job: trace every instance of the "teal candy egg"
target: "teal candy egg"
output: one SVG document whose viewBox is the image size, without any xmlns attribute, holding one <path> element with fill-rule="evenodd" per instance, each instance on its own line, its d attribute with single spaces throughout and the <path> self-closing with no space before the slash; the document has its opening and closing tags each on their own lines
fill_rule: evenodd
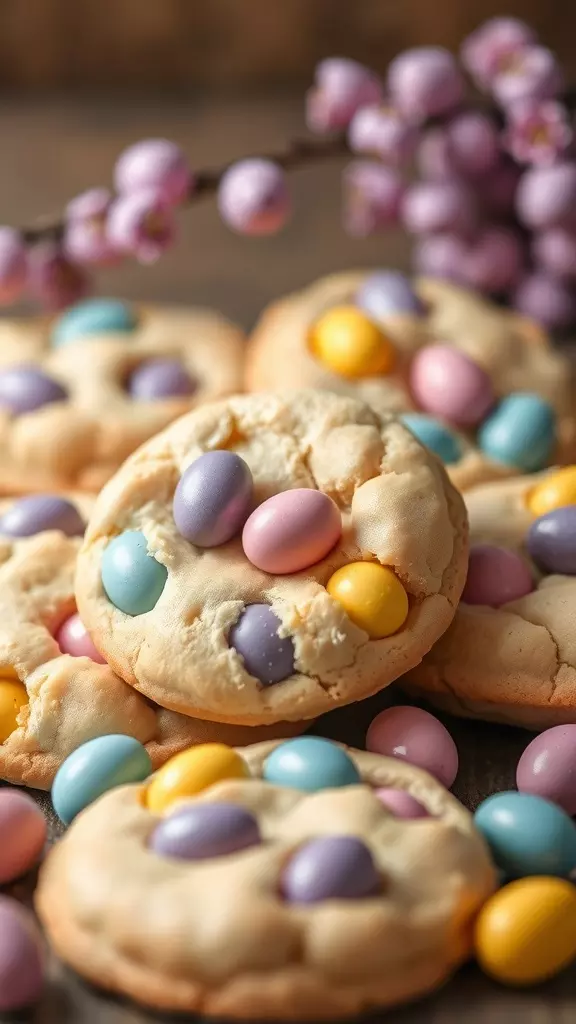
<svg viewBox="0 0 576 1024">
<path fill-rule="evenodd" d="M 68 824 L 86 807 L 112 788 L 126 784 L 144 781 L 152 772 L 152 764 L 146 748 L 135 738 L 121 734 L 99 736 L 77 748 L 63 763 L 57 773 L 52 788 L 52 800 L 55 811 L 61 820 Z"/>
<path fill-rule="evenodd" d="M 166 567 L 149 554 L 145 535 L 138 531 L 127 531 L 115 538 L 109 543 L 102 556 L 101 571 L 102 584 L 109 599 L 117 608 L 129 615 L 135 616 L 150 611 L 156 604 L 164 588 L 168 574 Z"/>
<path fill-rule="evenodd" d="M 53 346 L 57 347 L 90 335 L 99 335 L 109 333 L 130 333 L 137 327 L 137 318 L 131 306 L 121 300 L 110 298 L 85 299 L 66 310 L 53 325 L 51 338 Z"/>
<path fill-rule="evenodd" d="M 536 394 L 525 392 L 518 392 L 505 397 L 481 426 L 477 434 L 478 445 L 485 455 L 497 462 L 504 463 L 524 472 L 533 472 L 544 468 L 551 459 L 555 445 L 555 413 L 550 403 Z"/>
<path fill-rule="evenodd" d="M 474 818 L 477 829 L 484 835 L 498 867 L 510 878 L 540 875 L 567 877 L 576 866 L 576 824 L 564 811 L 546 799 L 532 794 L 509 791 L 495 794 L 484 801 L 477 809 Z"/>
<path fill-rule="evenodd" d="M 264 779 L 273 784 L 312 792 L 324 789 L 360 784 L 361 778 L 357 768 L 345 750 L 327 739 L 311 736 L 303 736 L 281 744 L 270 754 L 265 763 L 263 773 Z"/>
<path fill-rule="evenodd" d="M 462 453 L 459 441 L 450 429 L 432 416 L 419 413 L 406 413 L 400 417 L 405 426 L 415 435 L 418 440 L 440 458 L 445 465 L 453 464 L 459 460 Z"/>
</svg>

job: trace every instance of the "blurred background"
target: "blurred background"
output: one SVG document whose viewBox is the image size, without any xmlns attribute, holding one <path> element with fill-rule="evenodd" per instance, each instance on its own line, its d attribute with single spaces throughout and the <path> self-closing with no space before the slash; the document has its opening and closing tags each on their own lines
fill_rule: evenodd
<svg viewBox="0 0 576 1024">
<path fill-rule="evenodd" d="M 576 81 L 576 5 L 573 0 L 511 0 L 505 8 L 495 0 L 185 0 L 0 0 L 0 123 L 2 146 L 0 165 L 0 223 L 29 226 L 39 216 L 58 213 L 67 200 L 87 187 L 110 183 L 113 162 L 121 148 L 145 136 L 165 136 L 181 143 L 197 168 L 280 147 L 286 138 L 303 133 L 303 97 L 318 59 L 333 54 L 351 56 L 383 72 L 392 56 L 410 45 L 441 44 L 456 50 L 462 38 L 486 18 L 496 14 L 518 15 L 533 24 L 544 43 L 558 52 L 570 81 Z M 170 301 L 211 303 L 249 326 L 265 302 L 328 271 L 356 265 L 407 264 L 407 243 L 395 233 L 360 241 L 348 238 L 340 226 L 339 196 L 341 163 L 335 161 L 292 174 L 295 214 L 288 228 L 278 237 L 261 241 L 236 237 L 221 224 L 211 198 L 182 213 L 179 243 L 151 269 L 127 261 L 123 268 L 98 274 L 98 289 L 105 293 Z"/>
</svg>

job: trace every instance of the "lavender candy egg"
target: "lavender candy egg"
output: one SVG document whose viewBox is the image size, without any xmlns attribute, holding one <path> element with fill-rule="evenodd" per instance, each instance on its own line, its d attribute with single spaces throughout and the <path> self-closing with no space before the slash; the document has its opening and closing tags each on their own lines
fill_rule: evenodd
<svg viewBox="0 0 576 1024">
<path fill-rule="evenodd" d="M 13 504 L 0 518 L 0 534 L 16 537 L 29 537 L 46 530 L 59 530 L 67 536 L 83 536 L 85 529 L 85 524 L 76 507 L 73 503 L 56 495 L 48 494 L 37 494 L 22 499 Z"/>
<path fill-rule="evenodd" d="M 127 390 L 134 399 L 144 401 L 151 401 L 176 397 L 186 397 L 192 395 L 197 389 L 198 385 L 178 359 L 160 358 L 147 360 L 134 370 L 127 381 Z"/>
<path fill-rule="evenodd" d="M 41 938 L 31 913 L 15 900 L 0 895 L 0 1012 L 11 1012 L 27 1007 L 39 1000 L 44 983 L 44 974 Z"/>
<path fill-rule="evenodd" d="M 261 839 L 257 821 L 249 811 L 236 803 L 199 803 L 183 807 L 162 821 L 151 836 L 150 848 L 160 855 L 188 860 L 199 860 L 217 857 L 240 851 L 259 844 Z"/>
<path fill-rule="evenodd" d="M 251 471 L 245 461 L 235 453 L 225 450 L 217 450 L 200 455 L 184 472 L 176 488 L 173 505 L 173 516 L 178 531 L 185 539 L 199 547 L 208 548 L 225 544 L 241 530 L 249 514 L 253 500 L 253 483 Z"/>
<path fill-rule="evenodd" d="M 545 798 L 562 808 L 570 816 L 576 816 L 576 724 L 562 724 L 549 729 L 536 736 L 525 749 L 519 760 L 517 767 L 516 779 L 518 790 Z"/>
<path fill-rule="evenodd" d="M 229 644 L 242 657 L 246 671 L 257 679 L 264 685 L 270 685 L 280 682 L 294 673 L 294 646 L 291 637 L 280 637 L 278 631 L 281 626 L 281 621 L 267 604 L 255 603 L 245 607 L 238 620 L 231 629 L 229 635 Z"/>
<path fill-rule="evenodd" d="M 55 380 L 32 365 L 21 365 L 0 371 L 0 407 L 15 415 L 19 415 L 32 412 L 48 404 L 64 401 L 67 397 L 67 390 Z"/>
<path fill-rule="evenodd" d="M 285 869 L 282 880 L 283 895 L 289 902 L 310 904 L 329 899 L 358 899 L 377 894 L 381 887 L 380 879 L 371 853 L 365 843 L 353 836 L 333 835 L 318 838 L 306 843 L 295 852 Z"/>
<path fill-rule="evenodd" d="M 323 492 L 310 488 L 294 488 L 272 496 L 253 511 L 244 526 L 242 540 L 245 556 L 258 568 L 268 573 L 279 574 L 290 574 L 306 569 L 323 559 L 340 539 L 342 528 L 341 513 L 333 500 Z"/>
<path fill-rule="evenodd" d="M 370 316 L 379 321 L 390 317 L 402 315 L 423 316 L 425 306 L 416 294 L 408 278 L 400 272 L 391 270 L 381 270 L 368 276 L 357 291 L 355 300 L 357 305 Z"/>
<path fill-rule="evenodd" d="M 570 575 L 576 574 L 576 505 L 567 505 L 553 510 L 541 516 L 531 524 L 526 539 L 527 548 L 532 558 L 541 569 L 548 573 L 556 573 Z"/>
</svg>

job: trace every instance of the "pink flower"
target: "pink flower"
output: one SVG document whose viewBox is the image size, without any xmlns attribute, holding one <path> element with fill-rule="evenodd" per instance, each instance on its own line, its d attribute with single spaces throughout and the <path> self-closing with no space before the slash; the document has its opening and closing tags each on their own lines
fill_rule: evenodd
<svg viewBox="0 0 576 1024">
<path fill-rule="evenodd" d="M 505 108 L 521 100 L 541 100 L 554 98 L 563 90 L 563 77 L 561 69 L 555 56 L 550 50 L 540 46 L 529 46 L 515 55 L 513 59 L 494 76 L 491 83 L 491 91 L 496 101 Z"/>
<path fill-rule="evenodd" d="M 349 145 L 354 152 L 378 157 L 385 162 L 397 167 L 402 166 L 412 157 L 417 141 L 417 130 L 399 112 L 394 106 L 386 103 L 376 105 L 364 106 L 356 112 L 350 124 L 348 134 Z"/>
<path fill-rule="evenodd" d="M 32 294 L 49 310 L 56 311 L 74 303 L 89 293 L 91 289 L 89 279 L 82 269 L 70 262 L 56 242 L 47 241 L 35 245 L 28 255 L 28 285 Z"/>
<path fill-rule="evenodd" d="M 461 48 L 461 57 L 463 65 L 481 86 L 488 87 L 494 76 L 501 70 L 512 63 L 520 52 L 536 42 L 536 34 L 528 25 L 516 18 L 504 17 L 496 17 L 488 20 L 466 39 Z"/>
<path fill-rule="evenodd" d="M 404 184 L 397 172 L 374 161 L 356 161 L 348 165 L 343 174 L 343 196 L 344 206 L 343 217 L 345 229 L 353 236 L 363 237 L 398 223 L 401 202 L 404 194 Z"/>
<path fill-rule="evenodd" d="M 362 106 L 379 102 L 383 89 L 381 82 L 374 72 L 353 60 L 335 57 L 324 60 L 317 65 L 314 84 L 306 95 L 306 123 L 313 132 L 322 133 L 346 128 L 356 111 Z"/>
<path fill-rule="evenodd" d="M 222 219 L 227 226 L 238 233 L 254 236 L 263 236 L 277 233 L 286 223 L 290 215 L 291 205 L 285 174 L 282 168 L 272 161 L 261 158 L 250 158 L 233 163 L 224 173 L 219 184 L 217 199 L 218 210 Z"/>
<path fill-rule="evenodd" d="M 172 206 L 155 189 L 144 189 L 138 192 L 118 197 L 113 203 L 109 212 L 107 224 L 107 238 L 112 247 L 123 252 L 133 254 L 141 263 L 153 263 L 172 243 L 175 236 L 175 225 Z"/>
<path fill-rule="evenodd" d="M 507 112 L 507 126 L 503 136 L 504 148 L 521 164 L 552 164 L 569 146 L 573 137 L 573 130 L 569 123 L 566 108 L 555 100 L 523 100 L 512 105 Z"/>
<path fill-rule="evenodd" d="M 185 201 L 192 189 L 194 180 L 185 155 L 177 144 L 166 139 L 147 139 L 134 144 L 123 151 L 117 161 L 114 172 L 114 181 L 117 193 L 126 194 L 152 189 L 168 204 L 177 205 Z"/>
<path fill-rule="evenodd" d="M 66 224 L 63 243 L 64 252 L 75 263 L 109 266 L 119 263 L 120 253 L 111 244 L 107 236 L 107 215 L 112 202 L 112 195 L 107 188 L 94 188 L 79 195 L 69 203 L 66 209 Z"/>
</svg>

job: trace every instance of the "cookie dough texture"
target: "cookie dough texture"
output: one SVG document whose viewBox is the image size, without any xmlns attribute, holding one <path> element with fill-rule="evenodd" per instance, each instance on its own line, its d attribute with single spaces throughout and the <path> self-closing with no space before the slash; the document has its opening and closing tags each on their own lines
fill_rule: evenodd
<svg viewBox="0 0 576 1024">
<path fill-rule="evenodd" d="M 249 343 L 246 366 L 247 390 L 254 391 L 284 387 L 317 387 L 362 398 L 380 413 L 414 410 L 407 382 L 410 359 L 421 347 L 438 342 L 452 344 L 484 368 L 490 376 L 497 396 L 503 397 L 513 391 L 534 391 L 550 401 L 558 413 L 558 459 L 563 462 L 573 454 L 576 443 L 576 426 L 573 408 L 574 388 L 569 360 L 552 348 L 544 331 L 532 321 L 496 306 L 477 294 L 442 281 L 424 278 L 414 280 L 414 289 L 424 303 L 426 311 L 423 317 L 403 316 L 390 317 L 382 326 L 397 348 L 398 360 L 396 371 L 387 376 L 348 380 L 333 373 L 309 352 L 307 342 L 308 329 L 320 315 L 332 306 L 352 302 L 368 271 L 350 271 L 325 277 L 303 290 L 277 301 L 264 311 Z M 483 481 L 510 476 L 514 471 L 484 457 L 475 446 L 473 437 L 453 430 L 462 447 L 462 459 L 447 468 L 451 478 L 462 491 Z"/>
<path fill-rule="evenodd" d="M 187 415 L 137 451 L 103 490 L 96 503 L 79 560 L 76 585 L 80 613 L 99 647 L 121 678 L 163 706 L 202 718 L 245 724 L 265 724 L 309 718 L 377 692 L 419 661 L 450 623 L 466 577 L 467 525 L 463 502 L 436 461 L 393 416 L 381 416 L 360 401 L 324 392 L 304 392 L 242 396 L 207 405 Z M 318 488 L 333 498 L 342 513 L 343 537 L 328 556 L 305 571 L 287 576 L 267 575 L 247 561 L 239 537 L 216 549 L 197 549 L 176 532 L 171 502 L 181 473 L 203 452 L 219 448 L 232 449 L 246 460 L 254 477 L 256 505 L 277 492 L 296 487 Z M 409 594 L 410 610 L 406 623 L 396 635 L 371 641 L 326 591 L 328 579 L 341 566 L 367 557 L 393 568 Z M 132 618 L 116 609 L 107 598 L 101 583 L 101 557 L 110 539 L 125 530 L 142 530 L 151 552 L 169 571 L 164 591 L 152 611 Z M 246 672 L 241 657 L 228 644 L 227 635 L 246 604 L 268 602 L 295 644 L 295 673 L 285 681 L 265 687 Z"/>
<path fill-rule="evenodd" d="M 413 692 L 456 714 L 497 720 L 539 729 L 566 722 L 576 722 L 576 577 L 552 575 L 539 578 L 535 591 L 498 609 L 460 604 L 452 625 L 420 665 L 401 680 L 401 685 Z M 530 489 L 545 477 L 545 473 L 504 482 L 487 484 L 469 492 L 466 497 L 470 520 L 471 542 L 487 542 L 522 550 L 523 538 L 533 518 L 525 502 Z"/>
<path fill-rule="evenodd" d="M 136 308 L 138 323 L 133 332 L 83 336 L 58 348 L 51 348 L 49 318 L 40 318 L 23 321 L 0 321 L 0 371 L 14 365 L 33 364 L 62 384 L 69 394 L 65 401 L 49 404 L 27 414 L 14 416 L 0 409 L 0 490 L 5 494 L 58 488 L 96 491 L 135 448 L 180 415 L 198 404 L 241 389 L 244 339 L 240 330 L 211 310 L 145 306 Z M 149 401 L 133 400 L 124 385 L 130 373 L 146 360 L 156 358 L 179 358 L 199 387 L 191 396 Z"/>
<path fill-rule="evenodd" d="M 158 820 L 142 806 L 141 787 L 130 786 L 112 791 L 81 815 L 43 866 L 36 901 L 40 916 L 58 955 L 93 982 L 156 1008 L 243 1019 L 337 1019 L 425 994 L 446 978 L 470 953 L 472 917 L 496 885 L 488 853 L 469 813 L 441 785 L 422 771 L 397 760 L 350 750 L 365 784 L 308 794 L 259 782 L 265 758 L 276 744 L 259 744 L 240 752 L 249 762 L 254 779 L 218 783 L 195 799 L 240 803 L 258 817 L 264 843 L 249 850 L 203 862 L 184 862 L 161 857 L 146 849 Z M 329 834 L 356 835 L 369 845 L 382 877 L 382 895 L 360 900 L 332 900 L 307 906 L 284 903 L 279 893 L 283 865 L 304 841 Z M 371 791 L 378 786 L 403 787 L 426 806 L 433 817 L 411 821 L 396 820 Z"/>
</svg>

